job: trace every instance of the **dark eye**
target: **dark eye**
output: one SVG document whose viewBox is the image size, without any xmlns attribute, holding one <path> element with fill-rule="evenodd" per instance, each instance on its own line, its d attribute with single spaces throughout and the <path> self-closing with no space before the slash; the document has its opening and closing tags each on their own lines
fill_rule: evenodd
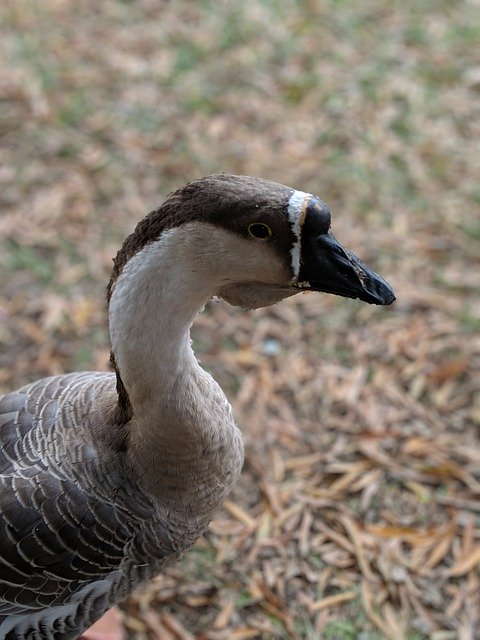
<svg viewBox="0 0 480 640">
<path fill-rule="evenodd" d="M 251 236 L 257 239 L 265 239 L 269 238 L 272 234 L 272 230 L 267 224 L 261 223 L 253 223 L 248 226 L 248 231 Z"/>
</svg>

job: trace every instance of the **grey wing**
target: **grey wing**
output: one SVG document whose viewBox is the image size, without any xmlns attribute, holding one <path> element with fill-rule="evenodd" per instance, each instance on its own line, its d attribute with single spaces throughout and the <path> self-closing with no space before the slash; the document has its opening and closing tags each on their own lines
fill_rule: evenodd
<svg viewBox="0 0 480 640">
<path fill-rule="evenodd" d="M 128 508 L 132 501 L 131 489 L 121 470 L 108 458 L 108 451 L 97 447 L 86 424 L 95 393 L 108 391 L 113 383 L 110 374 L 72 374 L 45 380 L 0 398 L 0 624 L 5 617 L 22 613 L 31 613 L 66 602 L 72 594 L 91 584 L 104 583 L 106 576 L 117 574 L 135 538 L 149 537 L 148 525 L 144 532 L 140 523 L 153 520 L 148 501 L 137 500 L 135 517 L 129 519 Z M 161 536 L 165 554 L 170 553 L 168 536 Z"/>
</svg>

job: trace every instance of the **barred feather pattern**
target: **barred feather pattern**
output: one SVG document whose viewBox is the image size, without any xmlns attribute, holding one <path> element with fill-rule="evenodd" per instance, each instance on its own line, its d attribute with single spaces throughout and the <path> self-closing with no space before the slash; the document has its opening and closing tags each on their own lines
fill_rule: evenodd
<svg viewBox="0 0 480 640">
<path fill-rule="evenodd" d="M 7 640 L 74 640 L 110 607 L 122 599 L 137 586 L 157 574 L 166 561 L 176 559 L 182 550 L 171 525 L 155 501 L 138 486 L 120 448 L 116 450 L 109 434 L 109 416 L 113 415 L 116 398 L 114 374 L 105 373 L 77 373 L 44 379 L 0 398 L 0 638 Z"/>
</svg>

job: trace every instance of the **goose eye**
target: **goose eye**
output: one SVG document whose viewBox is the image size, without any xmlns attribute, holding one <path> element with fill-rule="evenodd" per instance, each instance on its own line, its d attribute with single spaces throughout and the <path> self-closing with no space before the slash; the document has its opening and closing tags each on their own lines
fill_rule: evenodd
<svg viewBox="0 0 480 640">
<path fill-rule="evenodd" d="M 267 224 L 261 223 L 253 223 L 248 226 L 248 231 L 251 236 L 257 239 L 266 239 L 272 236 L 272 232 L 271 228 Z"/>
</svg>

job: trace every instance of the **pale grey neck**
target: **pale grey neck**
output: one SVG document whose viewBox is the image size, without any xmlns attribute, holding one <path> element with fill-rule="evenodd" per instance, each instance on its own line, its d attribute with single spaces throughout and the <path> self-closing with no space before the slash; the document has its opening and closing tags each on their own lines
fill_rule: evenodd
<svg viewBox="0 0 480 640">
<path fill-rule="evenodd" d="M 214 292 L 212 282 L 204 278 L 195 277 L 195 271 L 189 261 L 183 259 L 171 234 L 167 231 L 160 241 L 148 245 L 128 262 L 114 288 L 109 309 L 110 337 L 117 365 L 133 406 L 143 412 L 153 408 L 170 394 L 172 385 L 187 370 L 198 365 L 190 345 L 190 328 L 194 319 Z"/>
<path fill-rule="evenodd" d="M 133 418 L 129 424 L 129 458 L 144 487 L 158 498 L 160 503 L 173 512 L 193 509 L 197 515 L 192 522 L 193 534 L 207 522 L 240 470 L 243 459 L 243 445 L 226 398 L 212 377 L 200 367 L 191 348 L 189 331 L 194 318 L 221 284 L 222 278 L 210 256 L 212 252 L 192 248 L 191 237 L 197 227 L 184 225 L 163 234 L 160 240 L 150 244 L 128 261 L 113 290 L 109 310 L 110 336 L 116 363 L 133 408 Z M 205 234 L 205 243 L 210 230 L 201 225 L 199 233 Z"/>
</svg>

